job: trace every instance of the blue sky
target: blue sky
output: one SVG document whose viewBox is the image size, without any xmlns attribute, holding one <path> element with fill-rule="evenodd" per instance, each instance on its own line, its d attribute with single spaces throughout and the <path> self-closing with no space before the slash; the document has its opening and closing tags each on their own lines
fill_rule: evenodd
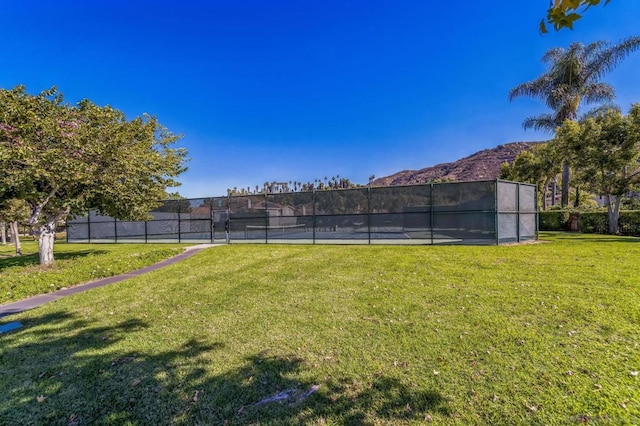
<svg viewBox="0 0 640 426">
<path fill-rule="evenodd" d="M 0 28 L 4 60 L 0 72 L 0 87 L 9 88 L 22 83 L 31 94 L 56 85 L 71 103 L 84 98 L 123 110 L 131 118 L 150 112 L 171 131 L 185 135 L 178 145 L 188 148 L 191 160 L 178 191 L 188 197 L 222 195 L 230 187 L 252 187 L 267 180 L 306 181 L 337 175 L 365 184 L 370 175 L 382 176 L 406 169 L 417 169 L 460 158 L 506 142 L 547 139 L 547 135 L 521 129 L 523 119 L 546 111 L 542 102 L 522 98 L 509 103 L 508 91 L 517 84 L 537 77 L 545 69 L 539 58 L 551 47 L 567 47 L 572 41 L 617 40 L 639 34 L 640 0 L 618 0 L 588 11 L 575 30 L 539 35 L 538 26 L 549 0 L 519 0 L 508 2 L 460 1 L 460 8 L 443 1 L 335 1 L 331 0 L 123 1 L 23 0 L 3 3 L 3 24 Z M 635 52 L 605 79 L 616 88 L 619 103 L 626 111 L 632 102 L 640 102 L 640 52 Z"/>
</svg>

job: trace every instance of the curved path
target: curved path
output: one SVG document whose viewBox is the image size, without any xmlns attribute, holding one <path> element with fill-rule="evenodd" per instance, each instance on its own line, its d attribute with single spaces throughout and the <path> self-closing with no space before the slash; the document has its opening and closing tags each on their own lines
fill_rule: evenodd
<svg viewBox="0 0 640 426">
<path fill-rule="evenodd" d="M 187 247 L 183 253 L 164 260 L 152 265 L 123 274 L 105 278 L 63 289 L 54 292 L 36 296 L 16 302 L 0 305 L 0 318 L 38 307 L 48 302 L 56 300 L 66 296 L 86 291 L 95 288 L 121 281 L 150 272 L 183 260 L 196 254 L 206 248 L 210 247 L 219 246 L 216 244 L 202 244 L 188 247 Z"/>
</svg>

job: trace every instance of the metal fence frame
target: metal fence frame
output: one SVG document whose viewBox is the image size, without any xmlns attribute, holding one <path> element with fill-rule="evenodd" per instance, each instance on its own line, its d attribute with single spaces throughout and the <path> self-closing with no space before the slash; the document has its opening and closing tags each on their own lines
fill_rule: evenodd
<svg viewBox="0 0 640 426">
<path fill-rule="evenodd" d="M 175 200 L 167 200 L 151 212 L 155 219 L 147 221 L 122 221 L 90 211 L 88 215 L 71 219 L 67 222 L 67 242 L 180 242 L 338 244 L 406 244 L 421 245 L 444 244 L 500 244 L 538 239 L 537 189 L 534 185 L 500 180 L 486 181 L 435 183 L 419 185 L 378 187 L 302 192 L 252 194 Z M 452 198 L 467 196 L 458 202 L 439 203 L 438 194 Z M 448 224 L 448 228 L 434 226 L 439 222 Z M 285 200 L 293 200 L 288 206 Z M 494 197 L 489 204 L 489 195 Z M 385 191 L 393 195 L 384 196 Z"/>
</svg>

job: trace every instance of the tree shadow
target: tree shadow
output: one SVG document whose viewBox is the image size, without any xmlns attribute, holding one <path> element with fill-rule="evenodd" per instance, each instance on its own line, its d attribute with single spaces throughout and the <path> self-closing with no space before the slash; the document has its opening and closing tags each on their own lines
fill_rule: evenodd
<svg viewBox="0 0 640 426">
<path fill-rule="evenodd" d="M 20 267 L 35 266 L 39 265 L 39 254 L 37 253 L 27 255 L 4 257 L 0 256 L 0 272 L 5 269 L 12 267 Z M 95 255 L 100 255 L 108 252 L 104 250 L 86 250 L 82 251 L 66 252 L 59 253 L 55 253 L 55 260 L 64 260 L 80 258 Z"/>
<path fill-rule="evenodd" d="M 640 243 L 640 238 L 632 236 L 610 235 L 601 234 L 597 236 L 593 234 L 583 235 L 585 234 L 574 234 L 560 233 L 553 236 L 557 240 L 562 240 L 592 242 L 605 242 L 609 243 L 613 242 L 618 243 Z"/>
<path fill-rule="evenodd" d="M 595 242 L 616 243 L 633 243 L 637 244 L 640 243 L 640 238 L 636 237 L 626 236 L 612 236 L 610 237 L 593 238 L 589 239 L 585 238 L 580 240 Z"/>
<path fill-rule="evenodd" d="M 412 386 L 402 380 L 380 374 L 370 379 L 351 377 L 309 379 L 312 367 L 296 356 L 273 356 L 265 352 L 226 362 L 227 367 L 217 367 L 216 362 L 225 346 L 206 337 L 185 339 L 175 342 L 173 349 L 158 351 L 152 343 L 145 351 L 132 351 L 130 342 L 137 332 L 142 339 L 150 340 L 150 325 L 138 319 L 127 319 L 113 326 L 97 325 L 89 319 L 63 312 L 58 312 L 25 321 L 22 329 L 0 336 L 0 375 L 3 379 L 3 390 L 0 394 L 0 424 L 58 424 L 69 425 L 92 424 L 296 424 L 327 421 L 342 424 L 369 424 L 383 422 L 408 422 L 423 419 L 426 412 L 449 416 L 445 399 L 437 391 Z M 276 395 L 288 397 L 270 401 Z"/>
<path fill-rule="evenodd" d="M 358 425 L 403 420 L 407 421 L 424 419 L 426 412 L 448 414 L 443 397 L 435 391 L 413 388 L 396 378 L 379 375 L 370 380 L 347 377 L 325 380 L 316 383 L 298 379 L 300 371 L 306 367 L 305 362 L 297 358 L 272 357 L 262 353 L 247 358 L 244 366 L 214 378 L 209 384 L 214 388 L 225 392 L 216 392 L 215 405 L 222 408 L 213 419 L 221 424 L 303 424 L 309 422 L 330 420 L 339 424 Z M 265 402 L 288 393 L 292 396 L 278 401 Z M 205 414 L 200 420 L 211 419 L 211 412 L 203 411 L 197 415 Z"/>
</svg>

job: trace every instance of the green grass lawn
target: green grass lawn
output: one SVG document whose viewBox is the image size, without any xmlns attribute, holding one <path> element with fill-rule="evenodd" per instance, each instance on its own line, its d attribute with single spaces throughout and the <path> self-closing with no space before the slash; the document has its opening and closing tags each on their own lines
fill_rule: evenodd
<svg viewBox="0 0 640 426">
<path fill-rule="evenodd" d="M 425 420 L 437 424 L 639 424 L 640 418 L 640 239 L 560 234 L 543 234 L 549 243 L 514 246 L 465 247 L 315 246 L 232 245 L 208 249 L 180 263 L 137 278 L 69 297 L 32 311 L 4 318 L 0 322 L 21 321 L 25 328 L 0 336 L 0 424 L 425 424 Z M 290 397 L 279 402 L 259 403 L 285 390 Z M 303 393 L 318 388 L 307 399 Z"/>
<path fill-rule="evenodd" d="M 185 245 L 171 244 L 68 244 L 64 242 L 56 242 L 54 246 L 55 264 L 44 268 L 39 265 L 37 241 L 22 241 L 23 256 L 14 256 L 15 248 L 12 244 L 0 245 L 0 304 L 21 300 L 28 297 L 46 293 L 101 278 L 113 276 L 147 266 L 180 253 L 184 250 Z"/>
</svg>

